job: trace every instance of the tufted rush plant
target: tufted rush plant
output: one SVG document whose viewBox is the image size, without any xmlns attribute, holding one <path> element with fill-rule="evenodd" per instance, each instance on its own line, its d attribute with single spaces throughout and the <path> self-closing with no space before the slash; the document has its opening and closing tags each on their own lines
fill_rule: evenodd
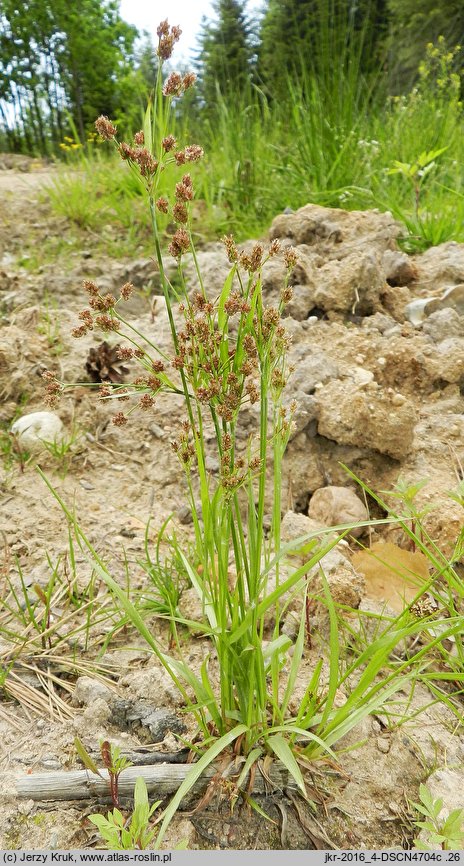
<svg viewBox="0 0 464 866">
<path fill-rule="evenodd" d="M 342 677 L 336 613 L 326 586 L 326 598 L 331 620 L 329 675 L 322 681 L 323 660 L 317 663 L 297 712 L 292 716 L 289 708 L 305 647 L 304 611 L 295 643 L 281 631 L 283 614 L 295 593 L 307 593 L 307 574 L 340 539 L 332 534 L 325 545 L 310 535 L 287 546 L 281 543 L 281 463 L 290 434 L 294 405 L 284 405 L 285 384 L 291 372 L 287 359 L 288 339 L 281 316 L 293 293 L 289 281 L 296 259 L 294 250 L 273 241 L 267 249 L 258 242 L 247 252 L 239 251 L 230 235 L 223 240 L 231 270 L 215 297 L 208 297 L 201 275 L 191 230 L 191 207 L 194 196 L 193 180 L 184 167 L 199 160 L 204 152 L 196 143 L 180 147 L 169 129 L 174 103 L 194 82 L 194 74 L 163 76 L 163 67 L 181 33 L 165 21 L 158 27 L 158 74 L 153 99 L 146 112 L 144 127 L 130 144 L 118 141 L 116 128 L 107 117 L 97 118 L 96 129 L 103 138 L 113 141 L 122 159 L 144 184 L 151 214 L 155 251 L 171 329 L 172 351 L 169 355 L 127 321 L 120 310 L 133 288 L 124 284 L 118 298 L 100 292 L 96 283 L 87 280 L 88 307 L 79 314 L 80 324 L 74 331 L 76 338 L 97 327 L 126 339 L 119 356 L 139 366 L 140 373 L 130 385 L 102 385 L 100 399 L 122 401 L 129 407 L 114 414 L 114 425 L 126 425 L 135 411 L 154 412 L 160 393 L 182 395 L 186 417 L 172 446 L 184 470 L 195 535 L 195 562 L 177 544 L 176 553 L 201 601 L 206 622 L 187 624 L 211 639 L 211 659 L 205 658 L 198 674 L 191 669 L 178 639 L 170 655 L 165 654 L 137 609 L 113 577 L 58 494 L 52 491 L 64 510 L 79 543 L 183 695 L 188 710 L 194 715 L 201 736 L 194 741 L 198 759 L 167 809 L 155 844 L 160 844 L 167 825 L 183 797 L 217 755 L 228 752 L 243 768 L 237 786 L 265 755 L 275 755 L 284 765 L 304 797 L 306 793 L 302 769 L 310 759 L 335 756 L 330 747 L 369 713 L 377 709 L 414 674 L 410 660 L 381 681 L 377 677 L 396 642 L 422 628 L 407 616 L 354 661 L 351 671 L 361 671 L 359 683 L 341 707 L 335 698 Z M 266 306 L 262 290 L 262 268 L 269 258 L 282 254 L 286 272 L 278 307 Z M 179 268 L 175 288 L 169 278 L 162 255 L 158 215 L 167 213 L 177 226 L 168 247 Z M 239 449 L 237 435 L 243 410 L 251 405 L 257 409 L 257 433 L 250 435 L 245 449 Z M 171 199 L 158 194 L 159 180 L 167 166 L 180 166 Z M 198 287 L 188 293 L 183 266 L 186 252 L 194 258 Z M 205 442 L 213 437 L 220 468 L 218 478 L 207 470 Z M 46 373 L 49 402 L 53 405 L 64 385 Z M 265 538 L 262 522 L 270 500 L 272 512 L 271 531 Z M 303 565 L 288 567 L 288 556 L 293 553 L 308 557 Z"/>
</svg>

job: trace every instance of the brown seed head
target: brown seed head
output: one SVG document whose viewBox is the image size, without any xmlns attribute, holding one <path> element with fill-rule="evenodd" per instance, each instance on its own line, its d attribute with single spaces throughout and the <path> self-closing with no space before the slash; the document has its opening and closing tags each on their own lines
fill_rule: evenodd
<svg viewBox="0 0 464 866">
<path fill-rule="evenodd" d="M 290 270 L 294 268 L 298 261 L 298 257 L 296 251 L 293 247 L 289 247 L 284 250 L 284 260 L 286 267 Z"/>
<path fill-rule="evenodd" d="M 251 270 L 254 272 L 258 271 L 261 266 L 262 262 L 263 252 L 263 246 L 260 244 L 255 244 L 252 250 L 251 255 Z"/>
<path fill-rule="evenodd" d="M 102 138 L 106 140 L 111 140 L 117 133 L 117 129 L 109 119 L 105 115 L 101 115 L 95 122 L 95 127 L 97 131 Z"/>
<path fill-rule="evenodd" d="M 177 72 L 171 72 L 163 88 L 163 94 L 166 96 L 178 96 L 183 92 L 183 87 L 182 76 Z"/>
<path fill-rule="evenodd" d="M 187 185 L 184 181 L 176 183 L 175 191 L 176 199 L 182 201 L 189 201 L 193 199 L 193 189 L 191 185 Z"/>
<path fill-rule="evenodd" d="M 134 142 L 137 146 L 141 146 L 144 145 L 145 139 L 143 130 L 141 130 L 134 134 Z"/>
<path fill-rule="evenodd" d="M 153 397 L 152 396 L 148 394 L 144 394 L 140 399 L 140 407 L 145 411 L 149 410 L 151 408 L 155 405 L 155 401 Z"/>
<path fill-rule="evenodd" d="M 174 221 L 185 225 L 188 221 L 188 213 L 185 204 L 182 202 L 178 202 L 174 205 L 172 213 Z"/>
<path fill-rule="evenodd" d="M 184 165 L 186 161 L 185 152 L 184 150 L 179 150 L 174 153 L 174 158 L 177 165 Z"/>
<path fill-rule="evenodd" d="M 226 235 L 221 238 L 222 243 L 224 244 L 229 262 L 233 263 L 237 262 L 239 255 L 238 250 L 235 244 L 234 239 L 231 235 Z"/>
<path fill-rule="evenodd" d="M 293 298 L 294 294 L 293 288 L 291 286 L 287 286 L 282 289 L 280 294 L 282 303 L 285 304 L 289 303 Z"/>
<path fill-rule="evenodd" d="M 78 318 L 82 321 L 89 330 L 93 330 L 93 319 L 92 314 L 90 310 L 83 310 L 78 314 Z"/>
<path fill-rule="evenodd" d="M 84 290 L 86 290 L 90 296 L 94 296 L 99 294 L 99 290 L 98 287 L 95 282 L 94 282 L 90 280 L 84 280 L 83 282 L 83 286 Z"/>
<path fill-rule="evenodd" d="M 157 28 L 157 32 L 158 38 L 169 35 L 170 29 L 168 21 L 168 19 L 164 19 L 166 20 L 161 21 Z"/>
<path fill-rule="evenodd" d="M 168 248 L 170 253 L 174 258 L 178 258 L 190 248 L 190 239 L 187 231 L 183 228 L 179 228 L 173 236 Z"/>
<path fill-rule="evenodd" d="M 159 197 L 156 202 L 156 206 L 160 212 L 167 213 L 168 211 L 169 204 L 168 200 L 164 197 Z"/>
<path fill-rule="evenodd" d="M 204 151 L 202 147 L 196 144 L 192 144 L 185 147 L 184 152 L 185 157 L 185 161 L 190 162 L 197 161 L 203 157 Z"/>
<path fill-rule="evenodd" d="M 118 330 L 118 321 L 113 319 L 107 315 L 101 315 L 96 317 L 95 322 L 104 332 L 114 331 Z"/>
<path fill-rule="evenodd" d="M 182 32 L 179 27 L 174 26 L 169 29 L 168 21 L 163 21 L 159 26 L 158 31 L 159 41 L 157 51 L 158 55 L 162 61 L 166 60 L 170 58 L 175 44 L 180 38 Z"/>
<path fill-rule="evenodd" d="M 124 426 L 127 422 L 128 418 L 123 414 L 125 413 L 119 412 L 112 419 L 112 423 L 116 426 Z"/>
<path fill-rule="evenodd" d="M 128 144 L 122 141 L 119 146 L 119 151 L 120 155 L 123 160 L 129 160 L 136 161 L 137 149 Z"/>
<path fill-rule="evenodd" d="M 172 150 L 176 147 L 177 141 L 175 137 L 171 134 L 163 139 L 162 142 L 163 151 L 168 152 Z"/>
<path fill-rule="evenodd" d="M 183 86 L 184 92 L 189 89 L 195 84 L 196 78 L 197 77 L 194 72 L 189 72 L 184 75 L 183 80 Z"/>
<path fill-rule="evenodd" d="M 119 360 L 130 360 L 134 357 L 135 353 L 135 349 L 131 347 L 119 346 L 116 350 L 116 355 Z"/>
<path fill-rule="evenodd" d="M 164 363 L 160 360 L 153 360 L 152 363 L 152 369 L 155 373 L 159 373 L 165 371 L 165 367 Z"/>
<path fill-rule="evenodd" d="M 121 297 L 125 300 L 129 300 L 134 289 L 134 287 L 132 283 L 131 282 L 127 282 L 121 287 L 120 292 Z"/>
<path fill-rule="evenodd" d="M 158 167 L 158 162 L 146 148 L 137 148 L 133 158 L 139 166 L 142 175 L 145 177 L 155 174 Z"/>
<path fill-rule="evenodd" d="M 76 327 L 71 330 L 71 335 L 75 338 L 80 338 L 86 335 L 88 330 L 85 324 L 82 325 L 77 327 Z"/>
<path fill-rule="evenodd" d="M 274 239 L 271 243 L 269 247 L 268 253 L 269 257 L 273 257 L 277 255 L 279 253 L 280 249 L 280 242 L 278 239 Z"/>
</svg>

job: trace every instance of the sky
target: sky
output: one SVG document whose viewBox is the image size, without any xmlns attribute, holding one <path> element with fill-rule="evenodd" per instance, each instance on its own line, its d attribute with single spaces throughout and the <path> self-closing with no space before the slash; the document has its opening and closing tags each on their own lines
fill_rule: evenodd
<svg viewBox="0 0 464 866">
<path fill-rule="evenodd" d="M 146 30 L 151 33 L 157 42 L 156 29 L 161 20 L 168 18 L 170 25 L 179 25 L 182 30 L 182 37 L 175 50 L 174 57 L 189 57 L 191 50 L 195 47 L 196 39 L 200 29 L 202 16 L 213 17 L 212 3 L 207 0 L 154 0 L 121 0 L 120 5 L 121 17 L 141 30 Z M 247 7 L 250 16 L 261 4 L 260 0 L 249 0 Z"/>
</svg>

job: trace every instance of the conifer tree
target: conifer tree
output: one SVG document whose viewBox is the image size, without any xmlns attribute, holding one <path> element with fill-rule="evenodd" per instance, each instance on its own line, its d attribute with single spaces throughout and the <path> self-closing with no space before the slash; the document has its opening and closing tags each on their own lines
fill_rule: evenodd
<svg viewBox="0 0 464 866">
<path fill-rule="evenodd" d="M 197 63 L 199 76 L 199 92 L 207 106 L 213 107 L 219 90 L 224 96 L 232 96 L 238 92 L 242 92 L 249 82 L 252 74 L 253 60 L 252 29 L 245 12 L 245 4 L 239 0 L 217 0 L 213 5 L 215 18 L 210 20 L 203 19 L 200 40 L 200 50 Z"/>
<path fill-rule="evenodd" d="M 437 43 L 439 36 L 444 37 L 447 45 L 450 49 L 458 45 L 464 46 L 464 5 L 462 0 L 387 0 L 391 23 L 390 54 L 390 62 L 398 87 L 409 86 L 417 76 L 419 66 L 425 55 L 427 43 Z"/>
<path fill-rule="evenodd" d="M 355 62 L 359 64 L 360 72 L 368 73 L 379 66 L 388 27 L 387 0 L 270 0 L 262 21 L 258 54 L 258 69 L 260 80 L 266 85 L 268 92 L 281 95 L 292 79 L 305 78 L 308 74 L 325 75 L 337 64 Z"/>
</svg>

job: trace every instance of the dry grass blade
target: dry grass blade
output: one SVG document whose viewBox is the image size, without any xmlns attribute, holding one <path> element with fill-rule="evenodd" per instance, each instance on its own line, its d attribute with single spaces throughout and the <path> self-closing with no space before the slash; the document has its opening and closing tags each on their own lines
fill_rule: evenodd
<svg viewBox="0 0 464 866">
<path fill-rule="evenodd" d="M 30 685 L 23 680 L 14 671 L 10 671 L 4 683 L 4 688 L 7 694 L 21 705 L 28 713 L 30 712 L 34 715 L 47 716 L 54 720 L 58 714 L 60 719 L 66 718 L 71 719 L 76 712 L 54 693 L 54 689 L 52 694 L 48 688 L 46 694 L 40 689 Z M 46 677 L 44 684 L 46 686 Z"/>
</svg>

